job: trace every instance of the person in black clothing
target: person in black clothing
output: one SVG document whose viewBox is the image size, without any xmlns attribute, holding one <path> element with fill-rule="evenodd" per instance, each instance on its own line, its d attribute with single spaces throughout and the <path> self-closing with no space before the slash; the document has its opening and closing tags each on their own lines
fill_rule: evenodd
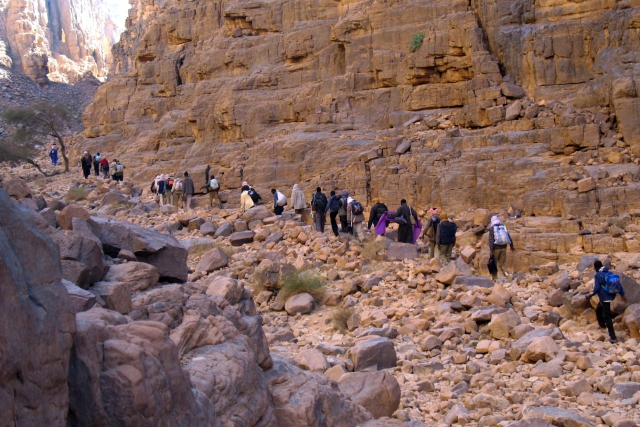
<svg viewBox="0 0 640 427">
<path fill-rule="evenodd" d="M 317 187 L 312 199 L 311 204 L 312 209 L 315 213 L 314 217 L 315 221 L 316 230 L 322 233 L 324 233 L 326 221 L 326 208 L 328 202 L 326 196 L 322 192 L 320 187 Z"/>
<path fill-rule="evenodd" d="M 281 205 L 278 203 L 279 199 L 281 193 L 277 190 L 275 188 L 270 190 L 273 195 L 274 199 L 273 207 L 274 205 L 274 211 L 275 215 L 279 216 L 283 214 L 284 209 L 284 205 Z M 284 203 L 286 204 L 286 198 Z"/>
<path fill-rule="evenodd" d="M 100 170 L 100 168 L 101 156 L 99 152 L 93 157 L 93 163 L 94 171 L 96 176 L 99 176 Z"/>
<path fill-rule="evenodd" d="M 452 250 L 456 241 L 456 236 L 457 226 L 454 222 L 450 222 L 446 213 L 441 213 L 441 220 L 436 233 L 436 240 L 441 258 L 443 263 L 449 263 L 452 255 Z"/>
<path fill-rule="evenodd" d="M 341 232 L 346 233 L 351 233 L 351 228 L 349 225 L 347 218 L 347 210 L 349 193 L 346 189 L 342 193 L 341 203 L 338 214 L 340 219 L 341 225 Z"/>
<path fill-rule="evenodd" d="M 332 230 L 335 236 L 339 236 L 338 226 L 336 219 L 342 206 L 342 201 L 340 197 L 336 195 L 335 191 L 332 190 L 330 193 L 330 197 L 327 204 L 325 211 L 325 216 L 327 211 L 329 213 Z"/>
<path fill-rule="evenodd" d="M 92 164 L 92 157 L 86 150 L 81 160 L 81 165 L 83 172 L 84 179 L 87 179 L 91 172 Z"/>
<path fill-rule="evenodd" d="M 374 204 L 371 209 L 367 227 L 370 231 L 372 225 L 376 227 L 380 218 L 384 213 L 388 211 L 387 206 L 376 198 L 373 199 Z"/>
<path fill-rule="evenodd" d="M 395 215 L 396 219 L 400 215 L 404 217 L 407 223 L 399 225 L 398 232 L 398 243 L 413 243 L 413 224 L 417 223 L 418 219 L 417 213 L 414 209 L 407 205 L 406 200 L 402 198 L 401 202 L 401 206 L 397 210 Z"/>
<path fill-rule="evenodd" d="M 589 301 L 594 295 L 598 295 L 599 302 L 596 308 L 596 315 L 600 328 L 607 328 L 611 342 L 617 342 L 617 339 L 613 325 L 611 311 L 611 303 L 615 298 L 615 294 L 610 294 L 605 290 L 606 278 L 609 268 L 603 264 L 599 259 L 594 262 L 594 269 L 596 273 L 594 277 L 594 287 L 593 292 L 585 296 Z M 627 300 L 624 294 L 624 290 L 622 290 L 621 294 L 624 304 Z"/>
</svg>

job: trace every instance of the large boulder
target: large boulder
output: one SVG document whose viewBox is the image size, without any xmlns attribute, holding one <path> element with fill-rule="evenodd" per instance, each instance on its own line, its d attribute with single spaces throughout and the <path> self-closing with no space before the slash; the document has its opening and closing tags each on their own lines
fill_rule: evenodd
<svg viewBox="0 0 640 427">
<path fill-rule="evenodd" d="M 120 282 L 98 282 L 88 290 L 100 297 L 108 309 L 116 311 L 122 314 L 126 314 L 130 312 L 132 308 L 131 301 L 131 291 L 128 285 Z"/>
<path fill-rule="evenodd" d="M 331 367 L 324 355 L 320 350 L 316 349 L 307 349 L 302 351 L 296 356 L 295 360 L 301 368 L 309 371 L 323 373 Z"/>
<path fill-rule="evenodd" d="M 63 279 L 62 281 L 69 295 L 72 309 L 74 313 L 77 313 L 89 310 L 96 304 L 97 300 L 97 296 L 93 293 L 83 289 L 75 285 L 71 282 Z"/>
<path fill-rule="evenodd" d="M 49 237 L 39 230 L 32 215 L 38 215 L 22 207 L 15 205 L 5 190 L 0 190 L 0 280 L 2 291 L 0 302 L 0 404 L 0 425 L 36 426 L 65 426 L 69 402 L 67 385 L 72 341 L 76 328 L 74 310 L 62 280 L 58 247 Z"/>
<path fill-rule="evenodd" d="M 129 262 L 122 264 L 112 265 L 107 273 L 104 277 L 105 281 L 121 282 L 128 286 L 131 293 L 146 290 L 156 285 L 160 277 L 156 267 L 149 264 L 137 262 Z"/>
<path fill-rule="evenodd" d="M 359 339 L 355 346 L 349 349 L 346 354 L 347 358 L 351 359 L 354 364 L 354 370 L 359 371 L 369 368 L 380 370 L 395 367 L 397 362 L 397 357 L 393 341 L 385 337 L 370 336 Z"/>
<path fill-rule="evenodd" d="M 196 266 L 195 270 L 199 272 L 204 272 L 208 273 L 224 267 L 228 264 L 228 260 L 227 256 L 223 250 L 219 248 L 214 248 L 203 255 L 203 256 Z"/>
<path fill-rule="evenodd" d="M 268 210 L 265 205 L 255 205 L 255 206 L 247 210 L 241 217 L 242 220 L 248 223 L 253 221 L 262 220 L 271 216 L 272 216 L 272 212 Z"/>
<path fill-rule="evenodd" d="M 51 236 L 55 242 L 59 245 L 61 259 L 67 261 L 75 261 L 84 264 L 88 271 L 88 276 L 81 280 L 70 272 L 78 270 L 67 266 L 67 271 L 64 275 L 65 279 L 72 281 L 77 285 L 85 289 L 92 284 L 101 280 L 104 276 L 106 268 L 104 264 L 101 246 L 95 237 L 87 237 L 82 233 L 75 230 L 59 230 Z"/>
<path fill-rule="evenodd" d="M 67 423 L 68 427 L 78 427 L 104 425 L 176 425 L 194 427 L 217 424 L 212 402 L 197 390 L 193 389 L 188 374 L 181 366 L 176 345 L 168 338 L 168 328 L 162 323 L 147 321 L 131 322 L 116 312 L 94 308 L 77 315 L 77 333 L 73 341 L 74 345 L 69 376 L 69 391 L 71 398 L 68 410 L 69 418 Z"/>
<path fill-rule="evenodd" d="M 0 182 L 0 186 L 5 190 L 8 195 L 12 198 L 19 200 L 26 198 L 31 198 L 32 196 L 31 192 L 26 182 L 20 178 L 16 177 L 11 177 L 7 179 Z"/>
<path fill-rule="evenodd" d="M 233 224 L 226 222 L 225 222 L 218 227 L 214 234 L 214 238 L 223 237 L 229 237 L 235 230 Z"/>
<path fill-rule="evenodd" d="M 256 233 L 250 230 L 245 231 L 235 232 L 229 237 L 229 241 L 232 246 L 241 246 L 245 244 L 253 242 Z"/>
<path fill-rule="evenodd" d="M 553 359 L 558 352 L 559 348 L 554 339 L 549 336 L 544 336 L 542 337 L 534 338 L 528 346 L 523 356 L 523 360 L 530 362 L 536 362 L 540 360 L 549 361 Z"/>
<path fill-rule="evenodd" d="M 62 228 L 66 230 L 72 230 L 72 222 L 73 218 L 79 218 L 85 220 L 85 221 L 90 219 L 90 215 L 88 211 L 80 205 L 74 204 L 70 204 L 63 209 L 58 216 L 58 225 Z"/>
<path fill-rule="evenodd" d="M 302 314 L 312 312 L 317 306 L 315 299 L 310 294 L 306 293 L 302 293 L 289 297 L 286 301 L 284 307 L 288 314 L 292 316 L 298 314 Z"/>
<path fill-rule="evenodd" d="M 348 373 L 341 376 L 338 384 L 340 391 L 349 397 L 352 402 L 362 406 L 370 412 L 376 419 L 384 416 L 391 417 L 398 408 L 400 403 L 401 391 L 398 382 L 394 376 L 385 371 L 378 372 L 356 373 Z"/>
<path fill-rule="evenodd" d="M 227 300 L 231 304 L 236 304 L 239 302 L 244 290 L 242 283 L 235 279 L 223 276 L 213 278 L 209 283 L 206 291 L 207 295 L 217 295 Z"/>
<path fill-rule="evenodd" d="M 437 281 L 449 285 L 453 283 L 456 277 L 461 276 L 473 276 L 473 269 L 462 260 L 462 258 L 458 258 L 453 262 L 451 262 L 441 269 L 435 277 Z"/>
<path fill-rule="evenodd" d="M 532 418 L 541 419 L 555 426 L 588 427 L 594 427 L 594 424 L 581 416 L 577 411 L 555 407 L 547 406 L 529 406 L 522 409 L 523 418 L 527 419 Z"/>
<path fill-rule="evenodd" d="M 404 260 L 405 259 L 414 259 L 418 258 L 417 246 L 413 244 L 405 243 L 392 243 L 387 249 L 387 257 L 390 259 Z"/>
<path fill-rule="evenodd" d="M 167 235 L 151 229 L 146 229 L 127 222 L 109 222 L 101 223 L 102 229 L 100 239 L 103 244 L 104 252 L 115 258 L 122 249 L 132 252 L 138 261 L 155 266 L 160 276 L 160 280 L 165 280 L 185 282 L 188 276 L 187 251 L 173 236 Z"/>
<path fill-rule="evenodd" d="M 630 336 L 633 338 L 640 338 L 640 304 L 630 304 L 625 310 L 622 316 L 622 324 L 626 326 L 629 330 Z"/>
</svg>

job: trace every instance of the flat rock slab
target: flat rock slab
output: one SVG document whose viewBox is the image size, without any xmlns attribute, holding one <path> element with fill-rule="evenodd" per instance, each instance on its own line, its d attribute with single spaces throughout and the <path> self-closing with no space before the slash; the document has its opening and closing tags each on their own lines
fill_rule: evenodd
<svg viewBox="0 0 640 427">
<path fill-rule="evenodd" d="M 396 367 L 397 357 L 393 341 L 384 337 L 373 337 L 368 339 L 364 339 L 348 350 L 346 357 L 353 361 L 355 371 L 361 371 L 366 369 L 379 370 Z"/>
<path fill-rule="evenodd" d="M 119 282 L 98 282 L 88 290 L 100 297 L 104 302 L 107 308 L 118 312 L 122 314 L 126 314 L 132 311 L 131 296 L 131 292 L 129 287 L 127 284 Z"/>
<path fill-rule="evenodd" d="M 228 264 L 228 258 L 223 250 L 219 248 L 215 248 L 205 253 L 205 254 L 197 265 L 195 269 L 198 273 L 203 271 L 208 273 L 224 267 Z"/>
<path fill-rule="evenodd" d="M 482 276 L 458 276 L 453 280 L 452 285 L 463 285 L 470 289 L 474 287 L 493 288 L 495 284 L 490 278 Z"/>
<path fill-rule="evenodd" d="M 576 411 L 547 406 L 542 406 L 538 407 L 527 407 L 522 411 L 524 418 L 540 418 L 554 425 L 577 427 L 595 427 L 592 423 L 586 419 L 581 417 L 579 413 Z"/>
<path fill-rule="evenodd" d="M 370 412 L 376 419 L 384 416 L 391 417 L 398 408 L 400 403 L 401 391 L 398 382 L 394 376 L 385 371 L 371 372 L 348 373 L 341 376 L 338 384 L 340 391 L 347 395 L 352 401 L 362 406 Z"/>
<path fill-rule="evenodd" d="M 219 226 L 215 232 L 214 237 L 214 238 L 223 237 L 229 237 L 235 231 L 234 228 L 233 224 L 228 223 L 224 223 Z"/>
<path fill-rule="evenodd" d="M 418 253 L 417 246 L 412 244 L 406 243 L 392 243 L 387 249 L 387 258 L 391 259 L 394 258 L 399 260 L 410 259 L 414 259 L 418 258 Z"/>
<path fill-rule="evenodd" d="M 71 282 L 63 279 L 62 282 L 65 286 L 69 295 L 74 313 L 82 312 L 88 310 L 94 306 L 97 300 L 97 296 L 93 293 L 83 289 L 75 285 Z"/>
<path fill-rule="evenodd" d="M 137 262 L 127 262 L 129 263 L 114 265 L 110 266 L 109 270 L 103 280 L 110 282 L 118 282 L 125 283 L 130 289 L 132 293 L 146 290 L 156 285 L 158 282 L 160 276 L 157 270 L 153 265 Z"/>
<path fill-rule="evenodd" d="M 253 242 L 255 236 L 255 232 L 248 230 L 234 233 L 229 237 L 229 241 L 232 246 L 241 246 L 245 244 Z"/>
<path fill-rule="evenodd" d="M 241 283 L 234 279 L 224 276 L 216 277 L 209 283 L 206 293 L 207 295 L 217 295 L 223 297 L 231 304 L 237 304 L 241 299 L 244 288 Z"/>
<path fill-rule="evenodd" d="M 291 315 L 302 314 L 312 312 L 317 306 L 316 302 L 310 294 L 306 293 L 302 293 L 289 297 L 286 301 L 284 307 L 288 314 Z"/>
</svg>

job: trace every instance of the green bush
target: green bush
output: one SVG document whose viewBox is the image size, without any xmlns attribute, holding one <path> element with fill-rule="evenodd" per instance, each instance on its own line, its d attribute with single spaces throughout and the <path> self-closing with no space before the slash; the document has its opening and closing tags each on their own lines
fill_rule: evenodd
<svg viewBox="0 0 640 427">
<path fill-rule="evenodd" d="M 313 271 L 307 271 L 303 272 L 295 272 L 284 277 L 282 281 L 282 285 L 279 290 L 285 300 L 294 295 L 304 293 L 309 293 L 317 302 L 321 301 L 325 293 L 324 282 L 317 272 Z"/>
<path fill-rule="evenodd" d="M 331 317 L 334 328 L 339 331 L 347 331 L 347 321 L 355 312 L 354 308 L 350 308 L 338 307 L 333 312 Z"/>
<path fill-rule="evenodd" d="M 66 198 L 71 201 L 77 201 L 86 199 L 88 195 L 88 190 L 84 187 L 82 186 L 78 186 L 80 187 L 73 187 L 69 188 Z"/>
<path fill-rule="evenodd" d="M 410 51 L 412 53 L 416 52 L 422 45 L 425 37 L 425 33 L 424 32 L 420 32 L 415 34 L 414 34 L 411 41 L 409 45 Z"/>
</svg>

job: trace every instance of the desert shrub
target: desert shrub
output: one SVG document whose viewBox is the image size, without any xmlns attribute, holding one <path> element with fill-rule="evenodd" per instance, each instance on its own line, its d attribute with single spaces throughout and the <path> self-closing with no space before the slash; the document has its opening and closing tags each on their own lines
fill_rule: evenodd
<svg viewBox="0 0 640 427">
<path fill-rule="evenodd" d="M 78 186 L 80 187 L 73 187 L 69 188 L 66 198 L 71 201 L 77 201 L 86 199 L 88 195 L 88 190 L 84 187 L 82 186 Z"/>
<path fill-rule="evenodd" d="M 325 291 L 324 286 L 324 282 L 317 272 L 313 271 L 305 271 L 303 272 L 297 272 L 289 274 L 283 277 L 282 281 L 282 285 L 279 290 L 285 300 L 294 295 L 304 293 L 310 294 L 316 301 L 320 301 L 324 295 Z"/>
<path fill-rule="evenodd" d="M 416 52 L 422 45 L 425 37 L 425 33 L 424 32 L 420 32 L 415 34 L 414 34 L 411 41 L 409 45 L 410 51 L 412 53 Z"/>
<path fill-rule="evenodd" d="M 335 329 L 341 331 L 347 331 L 347 321 L 355 312 L 354 308 L 350 308 L 338 307 L 333 312 L 331 317 L 332 323 Z"/>
</svg>

